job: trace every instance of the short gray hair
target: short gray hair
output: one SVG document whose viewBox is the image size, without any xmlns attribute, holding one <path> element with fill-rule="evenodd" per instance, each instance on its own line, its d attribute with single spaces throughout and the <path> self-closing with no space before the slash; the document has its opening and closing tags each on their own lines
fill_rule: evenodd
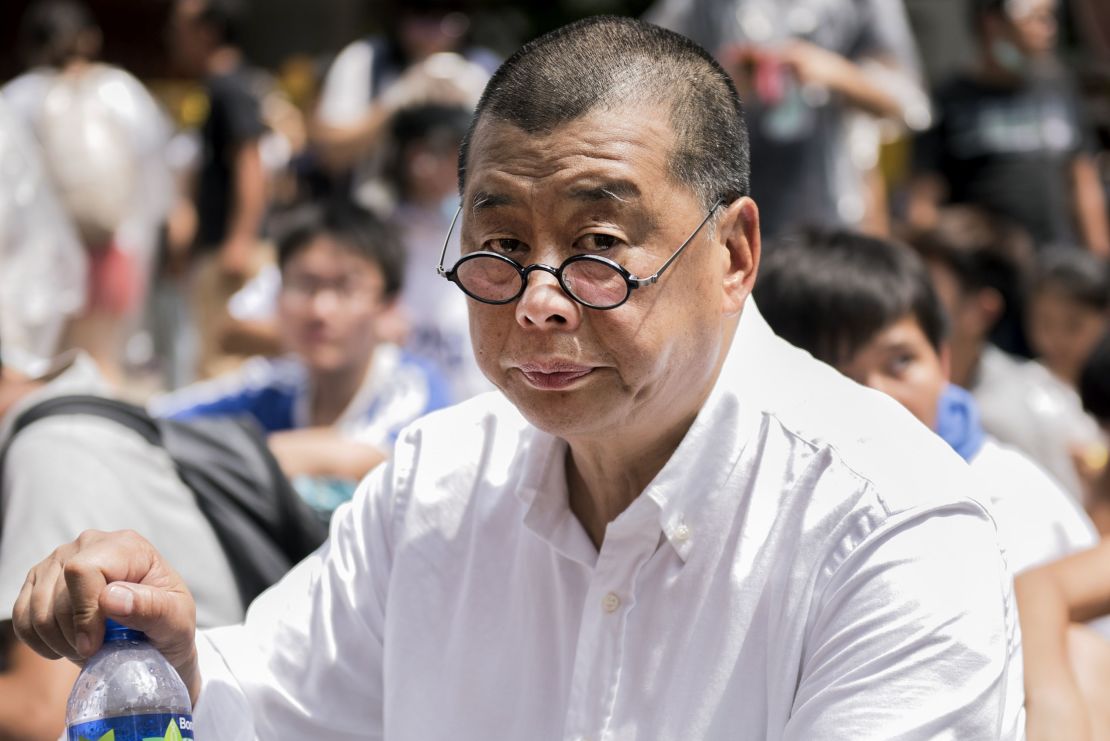
<svg viewBox="0 0 1110 741">
<path fill-rule="evenodd" d="M 531 134 L 548 132 L 602 107 L 641 103 L 670 104 L 670 121 L 676 140 L 669 162 L 675 180 L 690 187 L 708 209 L 718 201 L 730 202 L 749 193 L 750 166 L 748 138 L 741 101 L 728 75 L 706 51 L 684 36 L 636 19 L 598 15 L 563 27 L 525 44 L 498 69 L 487 85 L 459 153 L 459 192 L 464 189 L 470 144 L 479 122 L 485 118 L 508 122 Z"/>
</svg>

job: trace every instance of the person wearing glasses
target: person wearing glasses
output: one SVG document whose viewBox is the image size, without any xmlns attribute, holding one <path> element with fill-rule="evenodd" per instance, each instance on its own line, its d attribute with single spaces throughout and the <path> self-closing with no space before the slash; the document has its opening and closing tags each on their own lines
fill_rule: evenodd
<svg viewBox="0 0 1110 741">
<path fill-rule="evenodd" d="M 88 533 L 36 566 L 14 609 L 17 634 L 44 655 L 79 659 L 97 649 L 106 615 L 144 630 L 180 672 L 195 699 L 196 734 L 207 739 L 700 739 L 1018 739 L 1023 735 L 1020 641 L 1007 572 L 990 517 L 972 497 L 970 474 L 954 452 L 896 404 L 851 382 L 772 334 L 750 297 L 760 259 L 759 214 L 748 193 L 748 148 L 740 101 L 725 71 L 688 39 L 638 20 L 594 16 L 530 42 L 494 74 L 460 154 L 460 255 L 443 255 L 437 270 L 467 293 L 476 362 L 499 391 L 426 416 L 400 435 L 392 456 L 333 519 L 330 541 L 253 604 L 244 625 L 196 634 L 189 597 L 169 565 L 135 535 Z"/>
<path fill-rule="evenodd" d="M 295 217 L 277 246 L 281 283 L 276 305 L 278 331 L 286 354 L 278 358 L 254 357 L 239 370 L 153 399 L 150 406 L 153 413 L 178 420 L 207 416 L 250 415 L 267 434 L 271 449 L 302 496 L 326 516 L 351 495 L 358 480 L 387 457 L 399 431 L 421 415 L 451 403 L 448 384 L 431 365 L 378 338 L 378 324 L 387 316 L 402 287 L 404 255 L 394 232 L 372 214 L 350 203 L 339 202 L 305 208 Z"/>
</svg>

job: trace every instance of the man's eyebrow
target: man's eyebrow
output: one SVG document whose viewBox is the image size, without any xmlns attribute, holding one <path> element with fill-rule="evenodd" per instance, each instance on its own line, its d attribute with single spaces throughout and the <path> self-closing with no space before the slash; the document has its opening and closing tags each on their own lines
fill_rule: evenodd
<svg viewBox="0 0 1110 741">
<path fill-rule="evenodd" d="M 477 191 L 471 199 L 471 211 L 476 212 L 506 206 L 516 205 L 519 200 L 507 194 L 482 191 Z"/>
<path fill-rule="evenodd" d="M 570 192 L 571 199 L 594 202 L 601 201 L 614 201 L 620 203 L 627 203 L 631 200 L 637 200 L 641 195 L 641 191 L 635 183 L 627 180 L 613 180 L 587 186 L 580 186 L 573 188 Z"/>
<path fill-rule="evenodd" d="M 593 202 L 606 201 L 624 203 L 639 199 L 642 191 L 635 183 L 627 180 L 611 180 L 588 185 L 577 186 L 571 189 L 569 195 L 574 200 Z M 476 212 L 500 207 L 518 205 L 519 201 L 516 197 L 503 193 L 487 191 L 477 191 L 472 195 L 470 207 L 472 211 Z"/>
</svg>

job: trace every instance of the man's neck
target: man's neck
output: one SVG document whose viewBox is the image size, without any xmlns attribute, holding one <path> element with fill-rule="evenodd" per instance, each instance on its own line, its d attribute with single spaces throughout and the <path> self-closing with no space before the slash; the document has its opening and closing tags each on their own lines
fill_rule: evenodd
<svg viewBox="0 0 1110 741">
<path fill-rule="evenodd" d="M 656 434 L 652 440 L 632 440 L 622 434 L 571 445 L 565 461 L 569 506 L 596 547 L 600 549 L 608 524 L 617 518 L 639 496 L 671 458 L 694 420 L 693 416 L 674 425 L 662 435 Z"/>
<path fill-rule="evenodd" d="M 978 383 L 984 342 L 963 342 L 958 348 L 953 340 L 951 359 L 951 366 L 950 379 L 952 383 L 970 391 Z"/>
<path fill-rule="evenodd" d="M 309 401 L 310 425 L 314 427 L 333 425 L 348 407 L 360 389 L 372 362 L 372 354 L 363 363 L 324 373 L 313 373 L 311 386 L 312 394 Z"/>
<path fill-rule="evenodd" d="M 569 448 L 565 464 L 569 506 L 596 547 L 601 548 L 607 526 L 621 514 L 646 488 L 672 457 L 709 397 L 720 376 L 736 334 L 739 316 L 728 321 L 724 327 L 717 362 L 702 384 L 688 380 L 689 385 L 701 390 L 691 395 L 675 394 L 671 409 L 686 409 L 690 411 L 653 419 L 627 420 L 621 430 L 615 433 L 591 435 L 588 439 L 568 440 Z"/>
</svg>

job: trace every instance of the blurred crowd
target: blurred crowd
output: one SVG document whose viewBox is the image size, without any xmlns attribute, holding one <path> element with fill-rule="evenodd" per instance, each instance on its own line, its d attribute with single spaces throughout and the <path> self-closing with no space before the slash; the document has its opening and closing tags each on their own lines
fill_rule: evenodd
<svg viewBox="0 0 1110 741">
<path fill-rule="evenodd" d="M 20 19 L 18 52 L 23 71 L 0 87 L 0 445 L 25 394 L 102 393 L 141 403 L 157 418 L 185 420 L 226 415 L 250 416 L 299 496 L 325 520 L 369 470 L 385 459 L 398 432 L 416 417 L 489 389 L 470 350 L 466 299 L 435 272 L 459 256 L 458 236 L 444 244 L 459 206 L 457 160 L 474 107 L 503 54 L 475 43 L 473 8 L 464 0 L 402 0 L 375 5 L 373 28 L 326 59 L 294 54 L 278 69 L 256 67 L 243 49 L 245 6 L 232 0 L 176 0 L 161 32 L 175 81 L 143 80 L 100 56 L 107 29 L 81 0 L 34 0 Z M 644 17 L 687 35 L 715 54 L 742 94 L 751 137 L 752 193 L 759 207 L 769 276 L 755 296 L 776 331 L 861 382 L 891 393 L 972 460 L 986 437 L 1034 462 L 1048 520 L 1068 519 L 1057 540 L 1020 564 L 1029 568 L 1093 545 L 1110 530 L 1110 67 L 1110 5 L 1091 0 L 658 0 Z M 926 298 L 882 281 L 889 254 L 868 249 L 865 235 L 899 247 L 930 282 Z M 865 242 L 857 249 L 827 235 L 848 233 Z M 839 326 L 821 335 L 813 311 Z M 505 38 L 496 46 L 510 50 L 528 38 Z M 886 335 L 909 316 L 908 335 Z M 833 276 L 843 295 L 813 276 Z M 1032 533 L 1039 523 L 1025 521 L 1015 531 Z"/>
</svg>

